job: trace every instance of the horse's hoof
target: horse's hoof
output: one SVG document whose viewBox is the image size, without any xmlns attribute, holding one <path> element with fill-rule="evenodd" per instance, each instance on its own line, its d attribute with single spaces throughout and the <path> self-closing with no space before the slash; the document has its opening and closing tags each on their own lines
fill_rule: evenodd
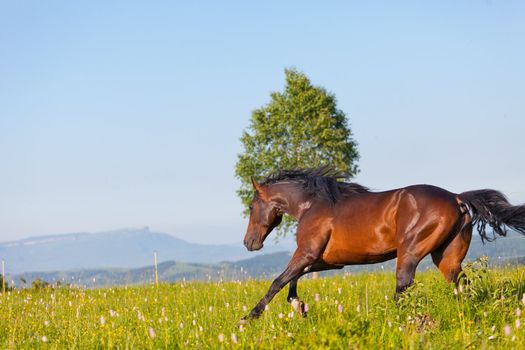
<svg viewBox="0 0 525 350">
<path fill-rule="evenodd" d="M 301 316 L 305 318 L 307 314 L 307 310 L 305 304 L 300 300 L 296 298 L 294 298 L 293 300 L 292 298 L 291 304 L 292 308 Z"/>
</svg>

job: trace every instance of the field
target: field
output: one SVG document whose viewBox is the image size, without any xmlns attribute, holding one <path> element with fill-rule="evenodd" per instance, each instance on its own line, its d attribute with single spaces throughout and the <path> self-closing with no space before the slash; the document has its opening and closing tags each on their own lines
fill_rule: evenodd
<svg viewBox="0 0 525 350">
<path fill-rule="evenodd" d="M 139 348 L 213 348 L 325 348 L 336 349 L 357 348 L 361 349 L 382 348 L 429 349 L 462 348 L 525 349 L 525 267 L 489 270 L 483 262 L 477 262 L 465 270 L 471 284 L 456 289 L 445 281 L 436 271 L 420 272 L 416 277 L 416 284 L 396 303 L 392 298 L 395 282 L 393 272 L 349 275 L 301 280 L 299 284 L 299 295 L 308 305 L 308 316 L 303 318 L 296 314 L 285 300 L 286 292 L 279 293 L 261 318 L 241 328 L 236 324 L 263 295 L 269 286 L 269 281 L 225 282 L 183 282 L 169 284 L 89 290 L 65 287 L 36 290 L 16 290 L 0 297 L 0 347 L 5 348 L 67 348 L 71 349 L 116 348 L 124 349 Z"/>
</svg>

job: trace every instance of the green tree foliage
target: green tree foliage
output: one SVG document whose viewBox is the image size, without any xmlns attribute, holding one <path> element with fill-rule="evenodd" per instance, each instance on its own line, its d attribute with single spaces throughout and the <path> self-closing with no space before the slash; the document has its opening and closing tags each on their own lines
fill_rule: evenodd
<svg viewBox="0 0 525 350">
<path fill-rule="evenodd" d="M 241 185 L 237 193 L 245 206 L 244 215 L 248 214 L 248 205 L 253 195 L 253 190 L 250 177 L 260 179 L 284 169 L 311 168 L 328 165 L 351 176 L 355 175 L 358 171 L 357 161 L 359 157 L 356 143 L 352 136 L 345 113 L 337 108 L 336 97 L 322 87 L 314 86 L 305 74 L 293 69 L 286 69 L 285 74 L 286 84 L 283 92 L 272 92 L 270 103 L 252 112 L 250 125 L 243 133 L 241 140 L 245 151 L 239 155 L 235 171 L 236 175 L 241 181 Z M 279 229 L 277 234 L 286 234 L 293 226 L 289 218 L 285 218 Z"/>
</svg>

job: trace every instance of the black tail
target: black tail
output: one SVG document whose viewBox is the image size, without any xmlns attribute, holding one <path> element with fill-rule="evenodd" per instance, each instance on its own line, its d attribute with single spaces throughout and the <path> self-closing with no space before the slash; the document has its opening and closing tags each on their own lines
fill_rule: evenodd
<svg viewBox="0 0 525 350">
<path fill-rule="evenodd" d="M 525 235 L 525 205 L 514 206 L 510 204 L 505 196 L 499 191 L 487 189 L 470 191 L 459 194 L 458 197 L 468 205 L 472 215 L 472 224 L 475 225 L 481 237 L 483 242 L 488 241 L 493 241 L 496 237 L 494 233 L 505 237 L 507 233 L 507 228 L 513 229 Z M 487 236 L 486 227 L 487 223 L 493 230 L 492 237 Z"/>
</svg>

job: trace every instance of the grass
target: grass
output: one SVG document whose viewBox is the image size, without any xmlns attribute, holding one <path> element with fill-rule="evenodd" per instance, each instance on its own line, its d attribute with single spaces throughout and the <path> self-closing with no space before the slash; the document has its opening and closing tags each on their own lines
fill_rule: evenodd
<svg viewBox="0 0 525 350">
<path fill-rule="evenodd" d="M 392 272 L 338 276 L 314 280 L 306 279 L 299 282 L 299 294 L 308 305 L 309 313 L 307 318 L 298 317 L 285 300 L 286 291 L 279 293 L 261 318 L 241 328 L 236 323 L 264 294 L 269 286 L 269 281 L 226 282 L 184 282 L 154 286 L 128 287 L 89 290 L 64 288 L 33 290 L 16 290 L 0 297 L 0 345 L 4 348 L 65 348 L 72 349 L 117 348 L 121 349 L 142 348 L 168 349 L 181 348 L 272 348 L 279 349 L 288 348 L 367 349 L 371 348 L 438 349 L 448 348 L 497 349 L 525 349 L 525 306 L 525 268 L 488 270 L 482 262 L 466 268 L 471 285 L 456 290 L 435 271 L 418 273 L 415 285 L 406 292 L 398 303 L 392 301 L 395 280 Z"/>
</svg>

